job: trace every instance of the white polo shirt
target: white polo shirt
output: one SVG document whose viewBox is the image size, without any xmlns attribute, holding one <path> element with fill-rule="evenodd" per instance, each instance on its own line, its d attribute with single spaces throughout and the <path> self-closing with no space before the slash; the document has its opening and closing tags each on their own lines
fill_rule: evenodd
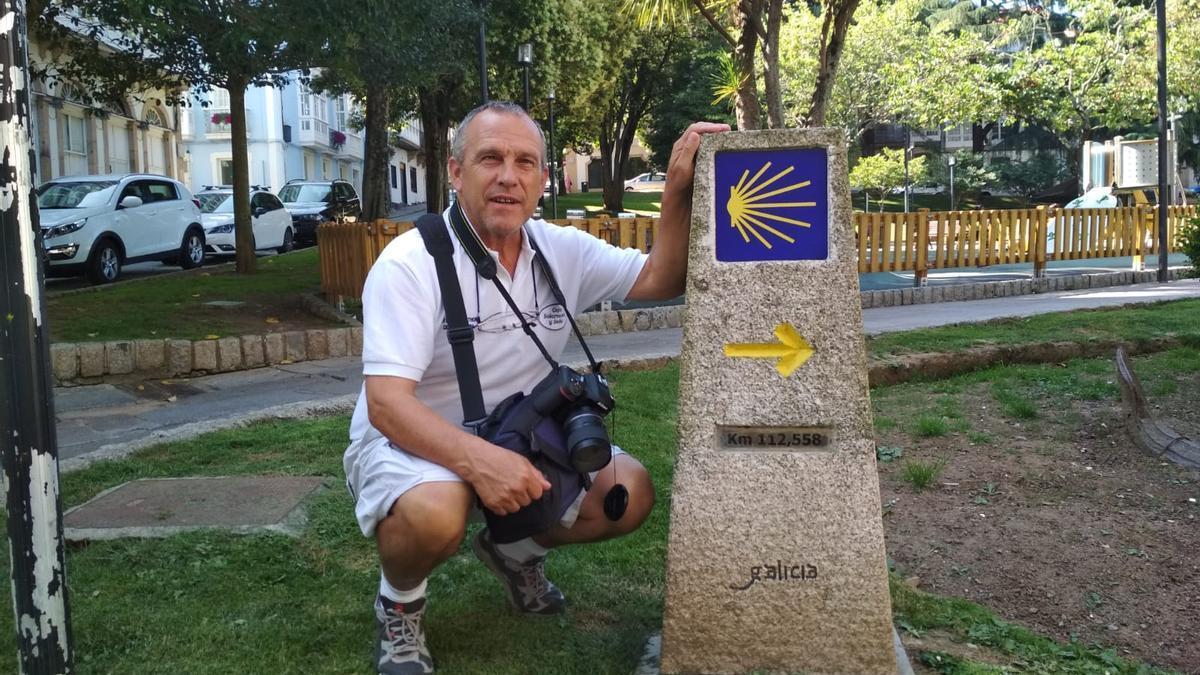
<svg viewBox="0 0 1200 675">
<path fill-rule="evenodd" d="M 418 381 L 416 396 L 436 413 L 455 424 L 462 425 L 463 413 L 452 355 L 445 331 L 445 316 L 435 265 L 415 227 L 389 243 L 369 272 L 363 294 L 364 332 L 362 360 L 364 375 L 398 376 Z M 498 277 L 524 315 L 533 321 L 535 332 L 553 357 L 558 360 L 572 330 L 536 261 L 527 237 L 532 236 L 547 259 L 572 314 L 606 300 L 624 301 L 641 271 L 647 256 L 636 249 L 620 249 L 578 229 L 530 219 L 524 226 L 521 250 L 514 273 L 511 277 L 494 251 L 489 251 L 497 263 Z M 529 392 L 551 369 L 491 280 L 481 279 L 451 230 L 455 265 L 469 322 L 475 327 L 474 347 L 486 412 L 490 412 L 501 400 L 518 391 Z M 369 422 L 364 386 L 351 419 L 349 455 L 383 437 Z"/>
</svg>

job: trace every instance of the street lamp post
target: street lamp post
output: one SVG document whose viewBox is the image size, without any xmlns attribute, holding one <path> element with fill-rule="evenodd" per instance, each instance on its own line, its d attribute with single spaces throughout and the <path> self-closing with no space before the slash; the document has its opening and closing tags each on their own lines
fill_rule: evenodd
<svg viewBox="0 0 1200 675">
<path fill-rule="evenodd" d="M 910 187 L 909 164 L 912 148 L 911 127 L 905 124 L 906 138 L 904 152 L 904 180 L 903 209 L 906 214 L 910 209 Z"/>
<path fill-rule="evenodd" d="M 551 202 L 552 218 L 556 220 L 558 216 L 557 207 L 557 153 L 554 143 L 555 120 L 554 113 L 555 90 L 552 85 L 549 90 L 548 97 L 549 115 L 548 119 L 549 133 L 549 147 L 548 151 L 550 168 L 551 186 Z"/>
<path fill-rule="evenodd" d="M 1169 149 L 1167 101 L 1168 97 L 1166 47 L 1167 41 L 1166 26 L 1167 22 L 1166 9 L 1166 0 L 1158 0 L 1156 4 L 1157 32 L 1157 60 L 1158 72 L 1157 97 L 1159 124 L 1158 145 L 1158 211 L 1157 226 L 1159 250 L 1159 260 L 1158 279 L 1160 283 L 1168 281 L 1168 244 L 1167 240 L 1168 220 L 1168 209 L 1171 203 L 1170 194 L 1170 180 L 1168 164 Z"/>
<path fill-rule="evenodd" d="M 530 69 L 533 57 L 531 43 L 522 43 L 518 48 L 517 63 L 523 67 L 524 108 L 528 112 L 530 109 Z"/>
<path fill-rule="evenodd" d="M 954 155 L 950 155 L 947 160 L 949 168 L 949 187 L 950 209 L 951 211 L 955 210 L 955 195 L 954 191 L 955 187 L 954 174 L 954 170 L 956 162 L 956 158 Z"/>
</svg>

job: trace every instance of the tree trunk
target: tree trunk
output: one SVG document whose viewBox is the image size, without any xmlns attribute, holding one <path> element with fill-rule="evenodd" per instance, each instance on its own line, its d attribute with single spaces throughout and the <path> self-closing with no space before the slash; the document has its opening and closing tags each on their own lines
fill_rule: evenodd
<svg viewBox="0 0 1200 675">
<path fill-rule="evenodd" d="M 366 129 L 362 203 L 362 218 L 367 222 L 388 217 L 390 210 L 389 163 L 390 155 L 390 148 L 388 127 L 391 93 L 386 85 L 376 82 L 368 82 L 366 90 Z"/>
<path fill-rule="evenodd" d="M 758 38 L 758 34 L 755 28 L 755 20 L 758 15 L 762 0 L 741 0 L 734 11 L 734 25 L 738 32 L 738 42 L 733 51 L 734 68 L 738 78 L 737 98 L 735 108 L 736 122 L 739 130 L 756 130 L 760 128 L 761 107 L 758 99 L 755 60 Z"/>
<path fill-rule="evenodd" d="M 779 35 L 782 16 L 782 8 L 783 0 L 765 0 L 768 4 L 767 15 L 766 39 L 763 44 L 764 68 L 764 83 L 767 102 L 767 118 L 768 128 L 781 128 L 785 127 L 779 67 Z"/>
<path fill-rule="evenodd" d="M 230 77 L 227 83 L 230 101 L 233 189 L 236 256 L 236 271 L 240 274 L 254 274 L 256 267 L 256 247 L 250 208 L 248 149 L 246 133 L 246 121 L 245 94 L 248 78 Z"/>
<path fill-rule="evenodd" d="M 600 135 L 600 149 L 602 165 L 602 182 L 603 202 L 605 209 L 614 214 L 623 210 L 623 198 L 624 194 L 623 171 L 614 160 L 616 140 L 614 114 L 610 109 L 602 120 Z"/>
<path fill-rule="evenodd" d="M 850 23 L 860 0 L 840 0 L 829 4 L 823 24 L 817 77 L 809 113 L 808 120 L 810 126 L 824 126 L 838 66 L 845 47 L 845 37 Z"/>
<path fill-rule="evenodd" d="M 449 155 L 448 129 L 451 123 L 449 96 L 442 88 L 432 89 L 423 87 L 418 89 L 418 107 L 423 129 L 422 147 L 425 158 L 427 213 L 441 213 L 448 205 L 447 167 Z"/>
</svg>

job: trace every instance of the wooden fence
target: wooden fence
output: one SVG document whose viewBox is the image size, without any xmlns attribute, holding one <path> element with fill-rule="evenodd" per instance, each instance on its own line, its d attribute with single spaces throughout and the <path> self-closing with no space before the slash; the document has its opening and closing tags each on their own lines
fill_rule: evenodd
<svg viewBox="0 0 1200 675">
<path fill-rule="evenodd" d="M 1037 209 L 891 213 L 855 213 L 858 272 L 913 271 L 919 284 L 931 269 L 990 266 L 1000 264 L 1033 263 L 1035 275 L 1040 275 L 1049 261 L 1132 256 L 1137 259 L 1158 253 L 1156 207 L 1141 206 L 1110 209 Z M 388 242 L 413 227 L 412 223 L 381 220 L 368 223 L 322 224 L 319 229 L 322 289 L 327 296 L 360 297 L 368 270 Z M 578 228 L 617 246 L 637 248 L 647 253 L 654 244 L 658 219 L 593 218 L 549 221 L 556 224 Z M 1168 211 L 1168 253 L 1177 238 L 1184 220 L 1200 215 L 1196 206 L 1171 206 Z"/>
</svg>

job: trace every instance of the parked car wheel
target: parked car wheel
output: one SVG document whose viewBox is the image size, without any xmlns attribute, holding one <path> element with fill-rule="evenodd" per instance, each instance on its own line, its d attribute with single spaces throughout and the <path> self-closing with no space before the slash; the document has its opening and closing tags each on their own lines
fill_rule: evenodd
<svg viewBox="0 0 1200 675">
<path fill-rule="evenodd" d="M 290 227 L 285 230 L 282 245 L 276 251 L 281 254 L 289 252 L 294 249 L 294 238 L 292 229 Z"/>
<path fill-rule="evenodd" d="M 203 264 L 206 255 L 203 236 L 197 230 L 191 230 L 185 235 L 178 258 L 180 267 L 184 269 L 192 269 L 198 267 Z"/>
<path fill-rule="evenodd" d="M 121 269 L 121 260 L 120 251 L 116 243 L 110 239 L 104 239 L 94 245 L 88 264 L 87 272 L 89 280 L 94 284 L 101 284 L 114 282 L 120 277 Z"/>
</svg>

